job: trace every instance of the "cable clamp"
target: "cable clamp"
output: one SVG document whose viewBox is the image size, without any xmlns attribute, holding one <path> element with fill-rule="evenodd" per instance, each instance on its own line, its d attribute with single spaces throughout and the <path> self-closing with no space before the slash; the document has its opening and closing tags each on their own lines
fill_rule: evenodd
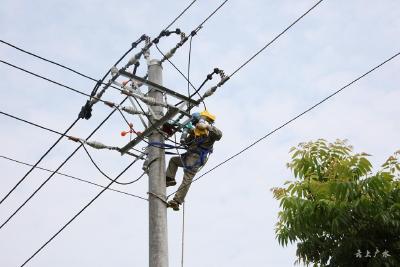
<svg viewBox="0 0 400 267">
<path fill-rule="evenodd" d="M 89 100 L 88 99 L 84 106 L 83 105 L 79 114 L 78 113 L 78 118 L 89 120 L 90 119 L 92 115 L 91 112 L 92 112 L 91 101 Z"/>
<path fill-rule="evenodd" d="M 217 86 L 220 87 L 227 81 L 231 78 L 228 76 L 226 76 L 223 78 L 222 79 L 218 84 Z"/>
<path fill-rule="evenodd" d="M 204 26 L 200 26 L 198 27 L 194 30 L 192 31 L 190 35 L 193 37 L 194 36 L 199 32 L 197 31 L 200 31 L 203 27 Z"/>
</svg>

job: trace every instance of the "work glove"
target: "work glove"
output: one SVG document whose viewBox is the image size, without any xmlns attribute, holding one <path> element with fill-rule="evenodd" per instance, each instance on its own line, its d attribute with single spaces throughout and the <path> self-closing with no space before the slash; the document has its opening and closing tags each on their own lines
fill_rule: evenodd
<svg viewBox="0 0 400 267">
<path fill-rule="evenodd" d="M 206 130 L 204 129 L 210 130 L 212 128 L 210 124 L 206 121 L 205 120 L 201 120 L 196 124 L 196 128 L 200 129 L 201 130 Z"/>
</svg>

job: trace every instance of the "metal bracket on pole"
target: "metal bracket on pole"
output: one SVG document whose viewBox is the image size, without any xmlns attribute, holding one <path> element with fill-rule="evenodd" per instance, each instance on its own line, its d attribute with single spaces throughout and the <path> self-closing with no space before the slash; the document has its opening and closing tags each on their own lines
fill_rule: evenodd
<svg viewBox="0 0 400 267">
<path fill-rule="evenodd" d="M 148 136 L 158 128 L 164 124 L 166 122 L 174 117 L 179 112 L 179 108 L 174 107 L 176 108 L 170 108 L 166 114 L 165 116 L 164 116 L 159 120 L 151 124 L 151 126 L 147 128 L 144 132 L 131 141 L 126 145 L 120 149 L 121 154 L 125 153 L 130 149 L 135 146 L 146 137 Z"/>
<path fill-rule="evenodd" d="M 195 106 L 199 106 L 199 101 L 194 100 L 186 96 L 173 91 L 165 87 L 153 82 L 147 80 L 132 74 L 124 70 L 119 70 L 119 74 L 123 76 L 143 83 L 153 87 L 162 92 L 168 94 L 186 102 L 187 102 Z"/>
</svg>

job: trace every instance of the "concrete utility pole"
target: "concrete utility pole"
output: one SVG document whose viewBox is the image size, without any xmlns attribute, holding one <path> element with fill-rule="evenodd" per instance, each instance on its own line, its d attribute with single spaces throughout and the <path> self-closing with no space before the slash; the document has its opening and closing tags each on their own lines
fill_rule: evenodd
<svg viewBox="0 0 400 267">
<path fill-rule="evenodd" d="M 150 164 L 148 173 L 149 179 L 149 267 L 168 267 L 168 246 L 167 223 L 167 208 L 164 202 L 160 198 L 165 199 L 166 192 L 165 167 L 165 155 L 164 150 L 153 146 L 149 146 L 148 155 L 148 160 Z M 162 67 L 160 61 L 152 59 L 148 67 L 148 77 L 149 81 L 162 85 Z M 149 86 L 149 97 L 153 97 L 159 102 L 163 102 L 163 93 L 151 86 Z M 164 143 L 164 138 L 159 132 L 155 131 L 149 136 L 149 142 Z M 153 111 L 158 118 L 152 118 L 152 123 L 163 116 L 163 108 L 160 106 L 152 106 Z"/>
</svg>

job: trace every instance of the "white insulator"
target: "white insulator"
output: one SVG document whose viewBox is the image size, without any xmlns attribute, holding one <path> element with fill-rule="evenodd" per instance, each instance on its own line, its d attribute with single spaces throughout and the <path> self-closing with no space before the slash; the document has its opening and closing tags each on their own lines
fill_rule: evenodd
<svg viewBox="0 0 400 267">
<path fill-rule="evenodd" d="M 212 87 L 203 94 L 203 98 L 205 98 L 211 96 L 216 91 L 217 87 L 218 86 L 214 86 Z"/>
<path fill-rule="evenodd" d="M 128 61 L 127 66 L 130 66 L 137 63 L 139 58 L 140 58 L 140 53 L 139 53 L 135 55 Z"/>
<path fill-rule="evenodd" d="M 117 67 L 115 66 L 113 66 L 110 71 L 111 71 L 111 75 L 114 76 L 118 74 L 118 72 L 119 72 Z"/>
<path fill-rule="evenodd" d="M 145 114 L 143 112 L 131 107 L 122 107 L 121 109 L 126 112 L 133 115 L 141 114 Z"/>
<path fill-rule="evenodd" d="M 168 107 L 169 106 L 164 103 L 161 103 L 156 100 L 155 98 L 149 97 L 139 97 L 143 102 L 149 105 L 160 106 L 164 107 Z"/>
<path fill-rule="evenodd" d="M 86 144 L 96 149 L 104 149 L 109 147 L 107 146 L 102 143 L 95 141 L 88 141 L 90 142 L 86 142 Z"/>
<path fill-rule="evenodd" d="M 166 55 L 165 53 L 165 58 L 168 59 L 172 57 L 175 53 L 177 49 L 175 46 L 174 48 L 170 50 Z"/>
</svg>

